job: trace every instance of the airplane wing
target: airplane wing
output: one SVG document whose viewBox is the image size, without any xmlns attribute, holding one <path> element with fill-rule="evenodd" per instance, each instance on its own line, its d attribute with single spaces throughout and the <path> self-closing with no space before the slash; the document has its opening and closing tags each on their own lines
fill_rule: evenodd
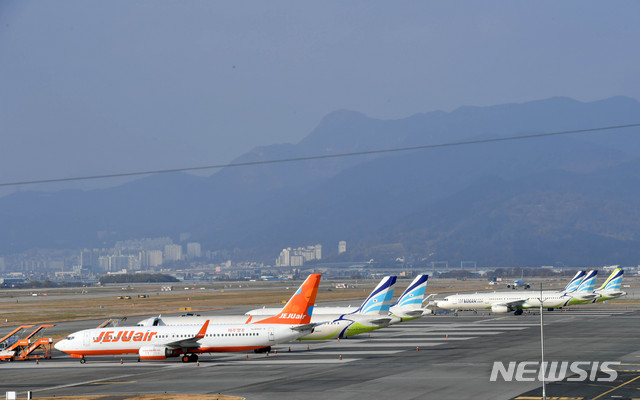
<svg viewBox="0 0 640 400">
<path fill-rule="evenodd" d="M 209 320 L 207 320 L 197 334 L 193 336 L 189 337 L 176 341 L 165 344 L 166 347 L 171 348 L 185 348 L 198 347 L 199 345 L 197 341 L 200 339 L 204 338 L 207 328 L 209 324 Z"/>
<path fill-rule="evenodd" d="M 506 302 L 497 303 L 493 303 L 492 306 L 505 306 L 511 310 L 515 310 L 519 308 L 530 299 L 520 299 L 522 300 L 517 300 Z"/>
</svg>

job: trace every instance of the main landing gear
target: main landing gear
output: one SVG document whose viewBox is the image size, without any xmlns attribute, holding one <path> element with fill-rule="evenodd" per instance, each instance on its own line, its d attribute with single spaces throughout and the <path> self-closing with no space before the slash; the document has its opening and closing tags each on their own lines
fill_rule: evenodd
<svg viewBox="0 0 640 400">
<path fill-rule="evenodd" d="M 267 346 L 269 347 L 257 348 L 259 349 L 254 349 L 254 353 L 258 354 L 263 353 L 267 353 L 271 352 L 271 346 Z"/>
<path fill-rule="evenodd" d="M 186 354 L 182 356 L 182 362 L 184 363 L 193 362 L 197 362 L 198 360 L 198 355 L 196 354 Z"/>
</svg>

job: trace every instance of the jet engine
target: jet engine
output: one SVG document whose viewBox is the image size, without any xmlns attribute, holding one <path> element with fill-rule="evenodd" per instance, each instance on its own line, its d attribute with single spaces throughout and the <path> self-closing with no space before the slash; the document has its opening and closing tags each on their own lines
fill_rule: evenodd
<svg viewBox="0 0 640 400">
<path fill-rule="evenodd" d="M 165 359 L 168 357 L 175 357 L 173 350 L 168 348 L 164 346 L 144 346 L 139 348 L 139 356 L 141 360 L 156 360 Z"/>
<path fill-rule="evenodd" d="M 509 312 L 509 308 L 507 306 L 503 305 L 492 305 L 491 310 L 495 313 L 504 313 Z"/>
</svg>

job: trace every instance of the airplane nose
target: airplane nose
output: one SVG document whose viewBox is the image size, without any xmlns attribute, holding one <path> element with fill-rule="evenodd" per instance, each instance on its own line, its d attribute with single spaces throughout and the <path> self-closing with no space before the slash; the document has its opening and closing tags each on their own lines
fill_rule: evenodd
<svg viewBox="0 0 640 400">
<path fill-rule="evenodd" d="M 60 341 L 54 344 L 54 348 L 60 351 L 64 351 L 64 346 L 63 341 Z"/>
</svg>

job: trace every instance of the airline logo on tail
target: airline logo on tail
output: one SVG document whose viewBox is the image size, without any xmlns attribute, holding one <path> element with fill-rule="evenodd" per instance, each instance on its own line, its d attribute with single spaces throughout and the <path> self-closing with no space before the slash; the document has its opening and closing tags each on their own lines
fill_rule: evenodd
<svg viewBox="0 0 640 400">
<path fill-rule="evenodd" d="M 620 290 L 622 281 L 624 271 L 620 268 L 616 268 L 612 273 L 598 290 Z"/>
<path fill-rule="evenodd" d="M 385 276 L 382 280 L 358 309 L 350 314 L 360 313 L 365 314 L 388 314 L 393 294 L 393 286 L 396 282 L 396 276 Z"/>
<path fill-rule="evenodd" d="M 426 289 L 428 277 L 428 275 L 418 275 L 414 280 L 398 299 L 391 307 L 395 307 L 414 306 L 421 307 Z"/>
<path fill-rule="evenodd" d="M 311 274 L 302 284 L 286 304 L 278 315 L 255 322 L 255 323 L 278 324 L 288 324 L 293 325 L 310 324 L 311 317 L 316 298 L 318 288 L 320 282 L 321 274 Z"/>
<path fill-rule="evenodd" d="M 590 292 L 594 292 L 593 291 L 595 287 L 595 283 L 597 274 L 597 270 L 592 270 L 590 271 L 589 271 L 584 279 L 579 286 L 577 290 L 578 293 Z"/>
<path fill-rule="evenodd" d="M 580 285 L 583 279 L 586 274 L 586 271 L 582 270 L 576 273 L 576 274 L 572 279 L 567 285 L 564 290 L 565 293 L 572 292 L 576 291 Z"/>
</svg>

